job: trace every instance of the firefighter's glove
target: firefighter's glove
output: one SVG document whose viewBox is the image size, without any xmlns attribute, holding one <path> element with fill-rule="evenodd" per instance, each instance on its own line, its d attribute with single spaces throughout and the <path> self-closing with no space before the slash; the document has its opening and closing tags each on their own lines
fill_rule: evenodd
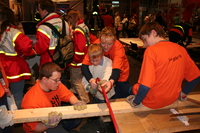
<svg viewBox="0 0 200 133">
<path fill-rule="evenodd" d="M 45 126 L 49 128 L 55 128 L 59 123 L 62 119 L 62 113 L 59 113 L 55 111 L 54 113 L 53 111 L 49 113 L 48 116 L 48 120 L 42 120 L 42 124 L 43 122 Z"/>
<path fill-rule="evenodd" d="M 131 95 L 127 97 L 126 100 L 132 107 L 138 108 L 142 106 L 142 103 L 141 103 L 137 105 L 132 104 L 134 103 L 135 95 Z"/>
<path fill-rule="evenodd" d="M 78 111 L 86 109 L 87 107 L 86 103 L 82 101 L 77 101 L 74 105 L 74 110 L 78 110 Z"/>
<path fill-rule="evenodd" d="M 186 101 L 187 99 L 187 95 L 182 92 L 180 92 L 179 99 L 181 101 Z"/>
</svg>

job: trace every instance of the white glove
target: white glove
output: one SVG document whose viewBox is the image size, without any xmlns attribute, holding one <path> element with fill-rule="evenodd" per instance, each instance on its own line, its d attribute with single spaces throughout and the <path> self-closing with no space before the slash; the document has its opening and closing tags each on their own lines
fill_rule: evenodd
<svg viewBox="0 0 200 133">
<path fill-rule="evenodd" d="M 135 95 L 129 95 L 126 99 L 127 102 L 133 107 L 138 108 L 142 106 L 142 103 L 138 104 L 139 105 L 134 105 L 133 102 L 135 98 Z"/>
<path fill-rule="evenodd" d="M 182 92 L 180 92 L 179 99 L 181 101 L 186 101 L 187 99 L 187 95 Z"/>
<path fill-rule="evenodd" d="M 14 124 L 12 120 L 13 117 L 15 117 L 11 114 L 9 114 L 5 105 L 1 105 L 3 106 L 0 106 L 0 127 L 3 129 L 8 126 L 12 126 Z"/>
<path fill-rule="evenodd" d="M 11 112 L 12 113 L 16 112 L 14 111 L 18 109 L 15 102 L 13 95 L 12 94 L 10 98 L 9 96 L 7 97 L 8 107 Z"/>
</svg>

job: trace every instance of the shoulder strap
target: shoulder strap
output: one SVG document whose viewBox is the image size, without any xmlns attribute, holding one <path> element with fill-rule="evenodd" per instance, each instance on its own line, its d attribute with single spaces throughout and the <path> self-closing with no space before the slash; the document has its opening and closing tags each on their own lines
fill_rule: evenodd
<svg viewBox="0 0 200 133">
<path fill-rule="evenodd" d="M 40 25 L 45 25 L 52 29 L 59 37 L 64 37 L 66 34 L 66 30 L 65 26 L 66 28 L 64 20 L 62 18 L 62 34 L 60 34 L 56 28 L 50 23 L 46 22 L 45 22 Z M 47 51 L 49 55 L 53 62 L 53 59 L 49 51 L 50 50 Z M 59 45 L 58 43 L 57 47 Z"/>
<path fill-rule="evenodd" d="M 79 29 L 82 31 L 83 31 L 83 32 L 86 37 L 86 32 L 85 31 L 82 27 L 78 26 L 75 27 Z"/>
<path fill-rule="evenodd" d="M 64 37 L 66 34 L 66 27 L 65 22 L 62 18 L 62 36 Z"/>
<path fill-rule="evenodd" d="M 66 27 L 65 22 L 62 18 L 62 33 L 61 35 L 58 31 L 51 23 L 47 22 L 42 23 L 41 25 L 45 25 L 52 29 L 59 37 L 64 37 L 66 34 Z"/>
<path fill-rule="evenodd" d="M 87 44 L 89 45 L 89 41 L 88 43 L 89 39 L 88 41 L 87 37 L 89 37 L 89 34 L 86 32 L 85 31 L 82 27 L 78 26 L 75 28 L 81 29 L 79 30 L 83 31 L 85 37 L 86 37 Z"/>
<path fill-rule="evenodd" d="M 61 35 L 58 31 L 51 23 L 45 22 L 40 25 L 45 25 L 52 29 L 60 38 Z"/>
</svg>

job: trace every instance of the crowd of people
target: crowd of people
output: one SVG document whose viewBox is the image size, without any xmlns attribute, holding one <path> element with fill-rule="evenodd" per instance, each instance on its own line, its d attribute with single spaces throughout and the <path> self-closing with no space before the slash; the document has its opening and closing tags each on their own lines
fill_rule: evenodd
<svg viewBox="0 0 200 133">
<path fill-rule="evenodd" d="M 89 28 L 84 22 L 83 18 L 78 10 L 69 10 L 65 23 L 66 33 L 72 38 L 74 45 L 74 56 L 72 61 L 68 67 L 70 68 L 70 78 L 71 88 L 62 82 L 62 70 L 57 64 L 53 62 L 51 56 L 54 52 L 57 44 L 58 38 L 51 29 L 42 23 L 46 22 L 50 23 L 56 27 L 58 31 L 62 31 L 62 20 L 58 14 L 54 12 L 55 6 L 52 0 L 40 0 L 38 3 L 38 8 L 42 21 L 37 24 L 36 40 L 35 44 L 24 34 L 17 29 L 13 11 L 9 7 L 0 2 L 0 60 L 6 75 L 6 79 L 9 83 L 9 87 L 4 88 L 0 86 L 1 95 L 0 104 L 7 105 L 5 94 L 13 94 L 18 109 L 41 108 L 63 106 L 61 102 L 66 102 L 75 107 L 74 109 L 82 110 L 87 108 L 87 104 L 94 103 L 105 103 L 102 93 L 102 87 L 104 87 L 109 99 L 124 98 L 133 107 L 140 107 L 143 105 L 150 108 L 155 109 L 161 108 L 171 104 L 177 100 L 185 101 L 187 96 L 200 81 L 200 71 L 183 46 L 179 46 L 178 42 L 168 41 L 165 38 L 165 32 L 163 28 L 159 23 L 154 21 L 146 23 L 140 30 L 138 35 L 146 47 L 142 64 L 140 75 L 137 83 L 133 85 L 129 84 L 128 80 L 130 72 L 130 65 L 123 46 L 119 40 L 120 32 L 122 32 L 123 37 L 134 37 L 135 27 L 137 24 L 137 16 L 133 15 L 129 19 L 125 13 L 122 20 L 121 19 L 118 12 L 115 13 L 115 17 L 113 20 L 103 9 L 102 19 L 104 19 L 104 26 L 100 32 L 99 36 L 88 44 L 85 32 L 90 33 Z M 27 133 L 32 132 L 45 132 L 52 133 L 57 131 L 68 132 L 80 124 L 82 119 L 62 120 L 62 114 L 53 111 L 48 114 L 48 120 L 36 122 L 31 122 L 23 123 L 23 128 Z M 23 92 L 25 81 L 31 78 L 31 74 L 26 58 L 35 55 L 40 55 L 39 77 L 34 85 L 24 94 Z M 4 129 L 0 128 L 0 132 L 7 133 L 11 132 L 8 127 Z M 182 89 L 182 82 L 185 78 L 188 82 Z M 181 29 L 179 24 L 172 32 L 176 32 Z M 94 99 L 91 101 L 89 95 Z M 179 36 L 184 36 L 184 32 Z M 84 31 L 80 30 L 80 26 Z M 100 81 L 96 80 L 100 77 Z"/>
</svg>

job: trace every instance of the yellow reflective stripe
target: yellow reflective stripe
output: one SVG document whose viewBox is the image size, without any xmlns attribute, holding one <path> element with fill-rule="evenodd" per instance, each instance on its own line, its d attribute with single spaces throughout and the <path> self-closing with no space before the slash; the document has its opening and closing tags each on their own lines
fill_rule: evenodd
<svg viewBox="0 0 200 133">
<path fill-rule="evenodd" d="M 18 34 L 17 32 L 15 36 L 14 36 L 12 41 L 14 42 L 19 34 L 23 33 L 22 32 L 18 32 Z"/>
<path fill-rule="evenodd" d="M 41 32 L 45 35 L 50 39 L 50 35 L 48 34 L 44 31 L 40 29 L 36 30 L 40 32 Z"/>
<path fill-rule="evenodd" d="M 84 55 L 86 53 L 82 52 L 75 52 L 75 54 L 80 55 Z"/>
<path fill-rule="evenodd" d="M 16 33 L 17 34 L 13 37 L 12 42 L 13 46 L 15 47 L 15 43 L 14 43 L 19 34 L 23 33 L 21 32 L 20 32 Z"/>
<path fill-rule="evenodd" d="M 80 31 L 85 37 L 87 39 L 83 31 L 79 29 L 75 29 L 75 31 Z M 86 42 L 86 46 L 88 46 L 87 41 Z"/>
<path fill-rule="evenodd" d="M 10 56 L 16 56 L 18 54 L 16 53 L 7 53 L 3 51 L 0 51 L 1 54 L 4 54 Z"/>
<path fill-rule="evenodd" d="M 83 64 L 81 63 L 76 63 L 78 64 L 72 63 L 70 64 L 73 66 L 81 66 Z"/>
<path fill-rule="evenodd" d="M 14 79 L 24 76 L 31 76 L 31 73 L 24 73 L 19 75 L 13 76 L 7 76 L 8 79 Z"/>
<path fill-rule="evenodd" d="M 52 46 L 54 47 L 49 47 L 49 50 L 55 50 L 56 46 Z M 57 45 L 57 44 L 56 43 L 56 45 Z"/>
<path fill-rule="evenodd" d="M 174 25 L 174 27 L 177 27 L 182 29 L 184 35 L 184 30 L 182 26 L 178 25 Z"/>
<path fill-rule="evenodd" d="M 84 36 L 84 32 L 83 31 L 79 29 L 75 29 L 75 31 L 80 31 Z"/>
</svg>

